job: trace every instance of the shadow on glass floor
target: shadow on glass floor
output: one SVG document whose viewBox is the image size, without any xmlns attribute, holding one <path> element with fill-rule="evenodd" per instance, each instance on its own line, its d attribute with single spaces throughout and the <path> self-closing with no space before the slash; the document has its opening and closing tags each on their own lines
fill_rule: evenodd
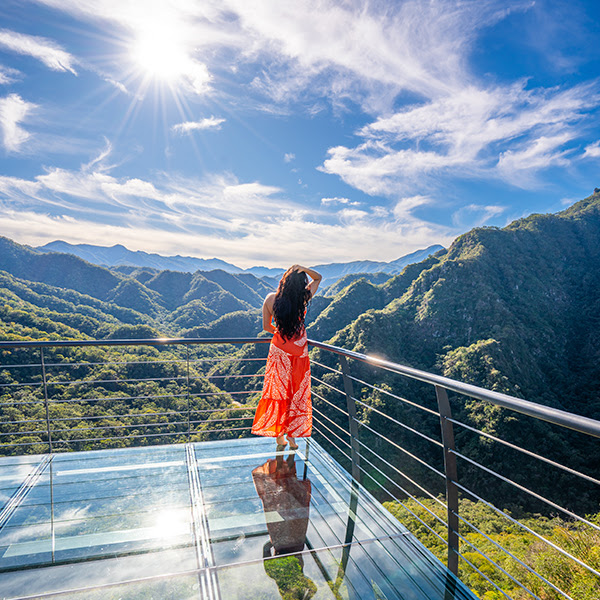
<svg viewBox="0 0 600 600">
<path fill-rule="evenodd" d="M 312 598 L 441 600 L 474 598 L 413 536 L 343 470 L 317 443 L 301 444 L 299 452 L 275 456 L 273 440 L 252 438 L 215 442 L 0 459 L 0 598 L 55 597 L 66 599 L 193 599 Z"/>
</svg>

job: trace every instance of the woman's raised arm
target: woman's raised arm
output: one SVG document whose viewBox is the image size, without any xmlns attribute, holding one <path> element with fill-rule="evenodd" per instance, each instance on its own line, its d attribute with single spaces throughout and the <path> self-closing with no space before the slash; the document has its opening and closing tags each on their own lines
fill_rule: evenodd
<svg viewBox="0 0 600 600">
<path fill-rule="evenodd" d="M 295 265 L 296 270 L 304 272 L 312 279 L 306 287 L 311 291 L 311 295 L 314 296 L 316 293 L 322 278 L 321 274 L 314 270 L 309 268 L 298 265 Z"/>
</svg>

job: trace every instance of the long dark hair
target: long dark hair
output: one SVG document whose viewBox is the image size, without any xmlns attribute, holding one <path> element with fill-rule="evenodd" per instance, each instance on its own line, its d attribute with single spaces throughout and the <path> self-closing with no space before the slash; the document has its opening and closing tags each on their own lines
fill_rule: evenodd
<svg viewBox="0 0 600 600">
<path fill-rule="evenodd" d="M 276 327 L 281 336 L 285 339 L 290 339 L 300 334 L 304 326 L 304 317 L 308 303 L 311 298 L 311 291 L 307 289 L 308 279 L 306 273 L 289 268 L 283 276 L 279 284 L 273 306 L 273 314 Z"/>
</svg>

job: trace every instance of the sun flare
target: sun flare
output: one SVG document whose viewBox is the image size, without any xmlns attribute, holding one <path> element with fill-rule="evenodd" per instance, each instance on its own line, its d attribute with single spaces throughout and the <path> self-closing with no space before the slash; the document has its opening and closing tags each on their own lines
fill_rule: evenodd
<svg viewBox="0 0 600 600">
<path fill-rule="evenodd" d="M 143 71 L 148 76 L 159 81 L 174 82 L 183 75 L 190 60 L 186 53 L 182 43 L 178 38 L 176 29 L 170 29 L 155 27 L 150 27 L 140 34 L 132 49 L 132 57 L 134 61 Z"/>
</svg>

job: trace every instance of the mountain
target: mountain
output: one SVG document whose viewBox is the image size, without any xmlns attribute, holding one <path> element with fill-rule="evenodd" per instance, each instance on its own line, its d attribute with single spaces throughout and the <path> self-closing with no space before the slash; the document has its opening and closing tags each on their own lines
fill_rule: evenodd
<svg viewBox="0 0 600 600">
<path fill-rule="evenodd" d="M 308 328 L 309 336 L 352 350 L 380 357 L 591 418 L 600 420 L 600 191 L 557 214 L 539 214 L 515 221 L 502 229 L 491 227 L 476 228 L 456 239 L 449 249 L 410 266 L 381 286 L 360 279 L 341 290 Z M 597 443 L 560 428 L 479 401 L 451 398 L 453 414 L 458 421 L 589 474 L 600 470 L 600 450 Z M 487 443 L 485 439 L 458 428 L 456 438 L 467 456 L 475 456 L 493 471 L 536 484 L 536 492 L 551 499 L 560 494 L 562 504 L 584 513 L 598 506 L 597 490 L 573 487 L 566 475 L 554 472 L 550 480 L 543 470 L 519 474 L 520 458 L 512 450 Z M 496 503 L 506 506 L 519 506 L 536 511 L 547 510 L 529 497 L 498 485 L 498 481 L 469 464 L 461 464 L 461 481 L 473 490 L 492 489 Z M 439 422 L 424 423 L 420 414 L 403 409 L 401 404 L 365 388 L 361 393 L 364 403 L 384 404 L 391 416 L 432 436 L 439 433 Z M 394 390 L 395 394 L 428 407 L 436 400 L 432 389 L 378 370 L 378 386 Z M 438 449 L 422 447 L 407 433 L 398 432 L 394 440 L 433 465 L 439 457 Z M 429 475 L 394 451 L 387 458 L 400 464 L 415 480 L 428 481 Z M 372 374 L 368 366 L 352 361 L 353 376 L 368 381 Z M 314 359 L 337 368 L 337 363 L 327 353 L 318 351 Z"/>
<path fill-rule="evenodd" d="M 360 278 L 337 293 L 308 328 L 309 336 L 355 351 L 379 357 L 545 405 L 600 420 L 600 191 L 559 213 L 530 215 L 503 228 L 486 227 L 474 229 L 457 238 L 447 251 L 441 251 L 378 286 Z M 600 470 L 600 448 L 595 440 L 484 402 L 449 394 L 454 420 L 584 473 L 593 474 Z M 391 428 L 390 422 L 375 414 L 367 415 L 370 428 L 388 430 L 393 441 L 431 465 L 440 465 L 440 449 L 410 433 L 411 427 L 433 438 L 439 435 L 439 421 L 401 402 L 402 398 L 435 410 L 435 392 L 431 387 L 352 360 L 350 367 L 363 405 L 377 406 L 409 429 Z M 455 438 L 460 454 L 473 457 L 490 469 L 581 515 L 595 511 L 600 503 L 600 490 L 560 471 L 525 462 L 519 453 L 456 425 Z M 552 509 L 464 460 L 459 463 L 461 484 L 480 495 L 485 491 L 495 505 L 549 515 Z M 393 447 L 385 445 L 386 459 L 427 489 L 437 489 L 437 476 Z M 314 361 L 339 370 L 336 358 L 323 351 L 313 351 Z M 361 430 L 364 445 L 379 442 L 368 430 Z M 314 404 L 334 420 L 339 417 L 325 403 Z M 315 386 L 315 398 L 325 395 L 328 389 Z M 395 398 L 385 397 L 377 389 L 393 390 Z M 372 382 L 375 376 L 377 388 L 363 386 L 360 381 Z"/>
<path fill-rule="evenodd" d="M 35 248 L 42 253 L 55 252 L 73 254 L 91 263 L 107 267 L 122 266 L 147 267 L 162 270 L 180 271 L 184 272 L 207 271 L 218 269 L 231 273 L 250 273 L 258 277 L 267 276 L 278 276 L 283 269 L 261 267 L 255 267 L 245 270 L 239 268 L 232 264 L 217 258 L 207 259 L 179 255 L 173 256 L 164 256 L 154 253 L 149 253 L 142 251 L 132 251 L 119 244 L 110 247 L 86 244 L 73 244 L 58 240 Z"/>
<path fill-rule="evenodd" d="M 352 322 L 332 338 L 333 342 L 351 349 L 382 354 L 392 360 L 428 370 L 437 370 L 446 375 L 569 410 L 600 418 L 600 294 L 600 192 L 557 214 L 535 215 L 514 222 L 504 228 L 477 228 L 457 238 L 447 252 L 441 252 L 374 289 L 382 290 L 373 299 L 373 306 L 357 318 L 345 306 L 344 299 L 364 292 L 366 283 L 357 281 L 337 295 L 313 326 L 326 317 L 340 324 L 347 315 Z M 382 307 L 380 298 L 385 288 L 398 290 L 384 297 Z M 401 283 L 411 270 L 415 276 L 413 281 Z"/>
<path fill-rule="evenodd" d="M 243 329 L 259 334 L 260 328 L 256 315 L 262 304 L 265 295 L 273 290 L 270 284 L 248 273 L 235 275 L 222 270 L 187 272 L 161 271 L 148 267 L 123 267 L 114 271 L 92 264 L 71 254 L 54 253 L 40 253 L 0 236 L 0 303 L 6 309 L 0 318 L 0 331 L 9 336 L 22 334 L 33 338 L 62 333 L 66 337 L 114 337 L 117 330 L 127 337 L 143 337 L 143 332 L 165 335 L 185 334 L 191 328 L 210 325 L 229 313 L 237 313 L 237 320 L 224 320 L 216 329 L 224 332 L 229 322 L 234 336 L 238 324 L 244 323 Z"/>
<path fill-rule="evenodd" d="M 284 270 L 280 268 L 270 268 L 259 266 L 243 269 L 219 259 L 204 259 L 180 256 L 166 256 L 140 251 L 131 251 L 121 245 L 109 247 L 85 244 L 72 244 L 62 241 L 54 241 L 34 249 L 42 253 L 55 252 L 73 254 L 93 264 L 110 267 L 115 267 L 122 272 L 123 267 L 131 269 L 140 268 L 186 272 L 219 270 L 227 273 L 253 275 L 259 278 L 274 278 L 267 282 L 271 285 L 276 285 Z M 357 261 L 346 263 L 333 263 L 318 265 L 314 268 L 322 274 L 325 286 L 332 284 L 341 277 L 352 274 L 373 274 L 378 272 L 390 274 L 399 274 L 407 264 L 418 262 L 430 255 L 444 249 L 439 245 L 435 245 L 401 257 L 391 262 Z"/>
<path fill-rule="evenodd" d="M 339 292 L 352 283 L 360 279 L 365 279 L 374 284 L 381 284 L 390 279 L 391 274 L 380 271 L 373 273 L 366 273 L 362 272 L 356 273 L 350 273 L 341 277 L 334 283 L 324 288 L 323 295 L 327 297 L 335 297 Z"/>
<path fill-rule="evenodd" d="M 432 245 L 430 247 L 408 254 L 390 262 L 362 261 L 354 261 L 346 263 L 330 263 L 317 265 L 313 268 L 323 275 L 323 280 L 328 285 L 332 284 L 336 280 L 348 274 L 356 274 L 385 273 L 392 275 L 401 273 L 405 266 L 412 263 L 417 263 L 423 260 L 429 256 L 445 249 L 440 245 Z"/>
</svg>

